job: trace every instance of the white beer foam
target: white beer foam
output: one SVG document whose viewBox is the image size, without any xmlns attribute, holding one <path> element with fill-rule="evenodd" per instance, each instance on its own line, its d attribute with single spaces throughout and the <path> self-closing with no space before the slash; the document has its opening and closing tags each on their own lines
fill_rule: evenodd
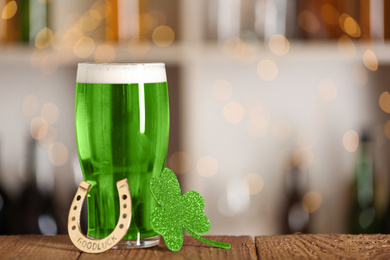
<svg viewBox="0 0 390 260">
<path fill-rule="evenodd" d="M 77 80 L 76 82 L 81 83 L 113 84 L 149 83 L 158 83 L 167 81 L 164 63 L 144 63 L 140 64 L 132 63 L 78 63 Z"/>
</svg>

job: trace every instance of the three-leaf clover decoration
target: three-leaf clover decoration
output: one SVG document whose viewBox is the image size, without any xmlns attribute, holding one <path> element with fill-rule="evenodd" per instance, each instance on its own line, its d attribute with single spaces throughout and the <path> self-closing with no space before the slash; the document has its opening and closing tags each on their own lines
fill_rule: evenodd
<svg viewBox="0 0 390 260">
<path fill-rule="evenodd" d="M 199 236 L 198 234 L 204 234 L 208 232 L 211 226 L 208 218 L 204 213 L 204 209 L 205 203 L 203 198 L 198 192 L 191 190 L 182 195 L 179 183 L 174 172 L 165 167 L 160 177 L 153 178 L 150 182 L 150 189 L 153 196 L 161 207 L 157 207 L 152 211 L 151 218 L 151 222 L 154 230 L 159 234 L 163 236 L 167 247 L 173 251 L 179 251 L 183 244 L 183 228 L 193 237 L 205 243 L 215 246 L 230 249 L 230 244 L 220 242 L 206 239 Z"/>
</svg>

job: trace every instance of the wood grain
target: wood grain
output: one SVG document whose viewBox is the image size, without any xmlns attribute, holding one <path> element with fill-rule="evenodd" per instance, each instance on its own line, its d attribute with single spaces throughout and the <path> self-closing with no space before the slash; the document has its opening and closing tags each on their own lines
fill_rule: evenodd
<svg viewBox="0 0 390 260">
<path fill-rule="evenodd" d="M 79 251 L 72 243 L 68 235 L 49 236 L 31 235 L 21 235 L 19 236 L 0 236 L 0 259 L 57 259 L 55 260 L 68 259 L 140 259 L 144 260 L 151 259 L 171 259 L 175 260 L 186 259 L 257 259 L 256 250 L 254 243 L 253 238 L 249 236 L 241 236 L 237 237 L 229 236 L 205 236 L 206 238 L 232 244 L 232 249 L 223 249 L 210 246 L 199 241 L 189 236 L 185 236 L 182 249 L 177 252 L 169 251 L 162 240 L 159 245 L 155 247 L 144 249 L 118 250 L 111 250 L 98 254 L 90 254 Z"/>
<path fill-rule="evenodd" d="M 96 255 L 83 253 L 79 259 L 81 260 L 92 259 L 96 260 L 97 259 L 141 259 L 145 260 L 150 259 L 170 259 L 174 260 L 189 259 L 244 259 L 257 259 L 256 250 L 254 243 L 253 238 L 249 236 L 240 236 L 236 237 L 232 236 L 204 236 L 205 238 L 230 243 L 232 247 L 231 249 L 223 249 L 210 246 L 199 241 L 189 236 L 185 236 L 183 246 L 180 251 L 174 252 L 169 250 L 162 240 L 158 246 L 146 249 L 118 250 L 110 250 Z"/>
<path fill-rule="evenodd" d="M 29 235 L 18 235 L 16 236 L 0 236 L 0 259 L 33 259 L 54 259 L 58 260 L 65 259 L 78 259 L 81 253 L 71 242 L 68 235 L 51 236 Z"/>
<path fill-rule="evenodd" d="M 365 235 L 317 234 L 295 234 L 293 235 L 267 236 L 259 236 L 255 237 L 255 242 L 257 253 L 259 259 L 390 259 L 390 236 L 377 234 L 375 235 Z"/>
<path fill-rule="evenodd" d="M 0 259 L 98 259 L 171 259 L 175 260 L 188 259 L 284 259 L 390 259 L 390 235 L 374 235 L 308 234 L 297 234 L 293 235 L 267 236 L 257 236 L 254 243 L 251 236 L 204 236 L 207 238 L 232 244 L 232 249 L 216 248 L 203 243 L 189 236 L 185 236 L 184 244 L 181 250 L 177 252 L 173 252 L 167 249 L 163 241 L 158 246 L 146 249 L 118 250 L 111 250 L 98 254 L 82 253 L 72 244 L 68 235 L 48 236 L 32 235 L 0 236 Z"/>
</svg>

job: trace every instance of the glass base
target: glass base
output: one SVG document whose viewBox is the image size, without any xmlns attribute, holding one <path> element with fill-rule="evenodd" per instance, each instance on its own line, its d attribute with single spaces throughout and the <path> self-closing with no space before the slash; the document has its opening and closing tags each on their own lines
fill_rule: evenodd
<svg viewBox="0 0 390 260">
<path fill-rule="evenodd" d="M 156 236 L 149 237 L 140 239 L 140 238 L 132 240 L 122 240 L 117 243 L 112 249 L 138 249 L 151 247 L 156 246 L 159 244 L 160 240 L 160 235 L 156 235 Z M 89 235 L 86 236 L 91 239 L 98 240 L 98 239 Z"/>
<path fill-rule="evenodd" d="M 112 248 L 115 249 L 136 249 L 152 247 L 158 245 L 160 241 L 160 235 L 158 235 L 154 236 L 140 239 L 128 240 L 122 240 Z"/>
</svg>

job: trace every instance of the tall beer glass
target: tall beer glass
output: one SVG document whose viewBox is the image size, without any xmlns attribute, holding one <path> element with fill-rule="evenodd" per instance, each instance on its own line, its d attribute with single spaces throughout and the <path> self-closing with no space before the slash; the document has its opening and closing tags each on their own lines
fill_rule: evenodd
<svg viewBox="0 0 390 260">
<path fill-rule="evenodd" d="M 88 217 L 88 236 L 95 238 L 104 238 L 114 230 L 119 217 L 119 201 L 116 182 L 124 178 L 128 179 L 132 200 L 132 221 L 127 234 L 120 243 L 119 248 L 126 248 L 149 247 L 159 243 L 159 236 L 153 231 L 150 220 L 151 212 L 157 205 L 150 192 L 149 182 L 152 177 L 159 176 L 164 166 L 168 146 L 169 128 L 169 113 L 168 92 L 166 78 L 165 65 L 161 63 L 140 64 L 118 63 L 82 63 L 78 64 L 75 100 L 75 125 L 78 154 L 84 178 L 91 186 L 87 197 Z"/>
</svg>

